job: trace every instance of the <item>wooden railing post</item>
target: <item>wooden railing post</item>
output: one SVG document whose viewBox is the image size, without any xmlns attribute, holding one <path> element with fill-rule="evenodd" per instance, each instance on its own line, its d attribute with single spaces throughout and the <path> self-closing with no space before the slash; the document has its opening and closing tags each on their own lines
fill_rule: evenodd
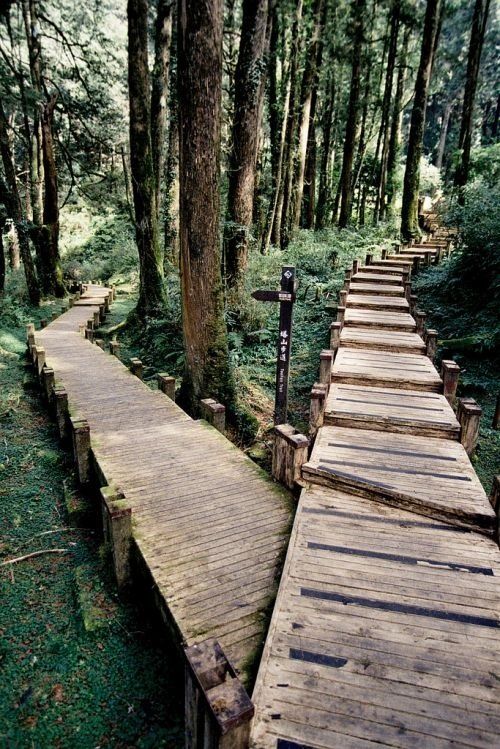
<svg viewBox="0 0 500 749">
<path fill-rule="evenodd" d="M 387 259 L 388 251 L 387 249 L 382 249 L 381 255 L 381 259 L 383 260 Z M 395 252 L 397 252 L 396 249 Z"/>
<path fill-rule="evenodd" d="M 55 384 L 55 376 L 54 369 L 50 367 L 45 366 L 42 371 L 41 375 L 43 391 L 46 399 L 50 404 L 52 397 L 52 392 L 54 388 Z"/>
<path fill-rule="evenodd" d="M 366 266 L 368 266 L 372 263 L 373 259 L 373 254 L 371 253 L 367 253 L 366 255 L 365 262 Z"/>
<path fill-rule="evenodd" d="M 341 307 L 345 307 L 346 305 L 347 295 L 347 291 L 342 289 L 339 293 L 339 306 Z"/>
<path fill-rule="evenodd" d="M 423 337 L 425 330 L 425 326 L 426 314 L 420 310 L 416 309 L 414 313 L 414 317 L 416 322 L 416 333 Z"/>
<path fill-rule="evenodd" d="M 172 400 L 175 401 L 175 391 L 176 381 L 174 377 L 170 376 L 166 373 L 160 373 L 157 375 L 158 389 L 166 395 Z"/>
<path fill-rule="evenodd" d="M 301 469 L 303 464 L 307 461 L 308 457 L 309 440 L 305 435 L 301 434 L 289 424 L 284 424 L 274 427 L 274 433 L 273 451 L 272 462 L 272 476 L 292 491 L 301 480 Z"/>
<path fill-rule="evenodd" d="M 136 357 L 130 358 L 130 372 L 141 380 L 143 379 L 143 364 L 141 360 Z"/>
<path fill-rule="evenodd" d="M 85 331 L 85 338 L 91 342 L 92 344 L 94 340 L 94 332 L 93 327 L 86 326 Z"/>
<path fill-rule="evenodd" d="M 345 272 L 343 288 L 347 293 L 349 291 L 351 278 L 352 273 L 350 270 L 346 270 Z"/>
<path fill-rule="evenodd" d="M 66 391 L 62 385 L 55 385 L 53 389 L 53 400 L 55 409 L 56 421 L 61 440 L 65 440 L 69 437 L 68 426 L 69 415 L 68 400 L 68 396 Z"/>
<path fill-rule="evenodd" d="M 201 399 L 200 403 L 202 418 L 204 419 L 213 426 L 221 433 L 225 435 L 225 406 L 210 398 Z"/>
<path fill-rule="evenodd" d="M 313 385 L 311 392 L 309 427 L 309 433 L 311 437 L 315 436 L 319 428 L 323 425 L 324 413 L 328 391 L 327 386 L 318 382 Z"/>
<path fill-rule="evenodd" d="M 333 322 L 330 326 L 330 349 L 335 357 L 336 352 L 340 346 L 340 339 L 342 328 L 342 324 L 339 322 Z"/>
<path fill-rule="evenodd" d="M 83 485 L 88 484 L 90 480 L 90 428 L 87 420 L 75 417 L 70 417 L 74 455 L 77 468 L 79 482 Z"/>
<path fill-rule="evenodd" d="M 354 276 L 359 270 L 359 260 L 355 259 L 352 264 L 352 272 Z"/>
<path fill-rule="evenodd" d="M 437 331 L 433 329 L 427 329 L 425 337 L 426 349 L 426 353 L 428 357 L 432 361 L 434 361 L 437 349 L 437 345 L 438 337 Z"/>
<path fill-rule="evenodd" d="M 185 649 L 186 660 L 185 671 L 185 749 L 247 749 L 250 741 L 250 722 L 254 714 L 254 706 L 217 640 L 210 638 Z"/>
<path fill-rule="evenodd" d="M 476 447 L 479 434 L 480 421 L 482 410 L 475 400 L 471 398 L 462 398 L 458 400 L 457 418 L 461 426 L 461 436 L 460 441 L 470 458 L 473 454 Z"/>
<path fill-rule="evenodd" d="M 328 389 L 330 388 L 331 380 L 331 376 L 333 361 L 333 350 L 322 350 L 320 354 L 319 382 L 326 384 Z"/>
<path fill-rule="evenodd" d="M 410 314 L 414 314 L 418 301 L 418 296 L 411 293 L 409 302 L 410 310 Z"/>
<path fill-rule="evenodd" d="M 337 322 L 338 322 L 343 326 L 345 318 L 346 307 L 344 306 L 339 305 L 337 308 Z"/>
<path fill-rule="evenodd" d="M 420 265 L 421 259 L 418 255 L 413 258 L 413 265 L 412 272 L 416 274 L 417 274 L 420 269 Z"/>
<path fill-rule="evenodd" d="M 443 380 L 443 393 L 451 405 L 454 403 L 456 394 L 460 371 L 460 367 L 452 360 L 443 360 L 441 368 L 441 376 Z"/>
<path fill-rule="evenodd" d="M 496 475 L 493 480 L 492 489 L 489 498 L 496 515 L 496 529 L 495 534 L 497 543 L 500 545 L 500 475 Z"/>
<path fill-rule="evenodd" d="M 132 536 L 132 510 L 122 491 L 105 485 L 100 490 L 102 505 L 103 531 L 105 540 L 110 543 L 112 550 L 114 569 L 118 586 L 122 586 L 130 581 L 130 556 Z"/>
<path fill-rule="evenodd" d="M 109 349 L 110 353 L 118 358 L 119 358 L 120 350 L 120 344 L 117 340 L 113 340 L 109 342 Z"/>
<path fill-rule="evenodd" d="M 426 267 L 430 267 L 431 266 L 433 257 L 433 253 L 430 251 L 426 251 L 424 256 L 425 258 L 425 265 Z"/>
<path fill-rule="evenodd" d="M 412 283 L 408 281 L 407 280 L 404 284 L 404 294 L 406 299 L 410 304 L 411 297 Z"/>
</svg>

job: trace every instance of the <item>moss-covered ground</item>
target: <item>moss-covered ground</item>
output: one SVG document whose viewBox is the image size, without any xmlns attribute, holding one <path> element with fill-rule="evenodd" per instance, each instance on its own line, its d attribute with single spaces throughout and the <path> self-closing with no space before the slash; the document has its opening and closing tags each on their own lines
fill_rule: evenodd
<svg viewBox="0 0 500 749">
<path fill-rule="evenodd" d="M 183 745 L 182 684 L 172 658 L 149 615 L 127 597 L 119 596 L 86 499 L 73 487 L 71 457 L 60 446 L 56 432 L 40 400 L 39 393 L 24 356 L 24 324 L 47 316 L 47 308 L 32 310 L 7 295 L 0 313 L 0 563 L 40 550 L 64 549 L 64 553 L 43 555 L 0 567 L 0 746 L 12 749 L 123 747 L 166 747 L 177 749 Z"/>
</svg>

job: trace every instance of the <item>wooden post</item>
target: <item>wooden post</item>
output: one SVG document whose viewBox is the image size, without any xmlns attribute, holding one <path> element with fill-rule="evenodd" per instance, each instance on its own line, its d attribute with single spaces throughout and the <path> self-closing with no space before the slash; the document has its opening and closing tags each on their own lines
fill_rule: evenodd
<svg viewBox="0 0 500 749">
<path fill-rule="evenodd" d="M 411 271 L 409 270 L 403 270 L 402 273 L 402 279 L 403 285 L 404 285 L 409 282 L 410 282 L 411 278 Z"/>
<path fill-rule="evenodd" d="M 434 261 L 436 265 L 440 264 L 442 260 L 444 248 L 442 246 L 438 246 L 437 251 L 436 250 Z"/>
<path fill-rule="evenodd" d="M 333 322 L 330 326 L 330 350 L 335 354 L 340 346 L 340 337 L 342 328 L 342 324 L 339 322 Z"/>
<path fill-rule="evenodd" d="M 219 431 L 223 434 L 225 434 L 225 406 L 216 402 L 214 399 L 209 398 L 200 400 L 200 402 L 202 417 Z"/>
<path fill-rule="evenodd" d="M 174 377 L 170 376 L 166 373 L 159 373 L 157 376 L 158 388 L 166 395 L 172 400 L 175 401 L 175 388 L 176 382 Z"/>
<path fill-rule="evenodd" d="M 419 256 L 415 256 L 413 259 L 413 273 L 417 274 L 420 269 L 420 263 L 421 259 Z"/>
<path fill-rule="evenodd" d="M 346 307 L 344 306 L 338 306 L 337 311 L 337 322 L 338 322 L 343 326 L 345 318 Z"/>
<path fill-rule="evenodd" d="M 343 290 L 342 289 L 339 293 L 339 305 L 345 307 L 346 305 L 347 295 L 347 291 Z"/>
<path fill-rule="evenodd" d="M 431 361 L 434 361 L 436 353 L 437 347 L 438 335 L 436 330 L 432 329 L 427 329 L 425 337 L 426 349 L 426 353 L 428 357 Z"/>
<path fill-rule="evenodd" d="M 322 350 L 320 354 L 319 382 L 326 384 L 328 389 L 330 388 L 331 380 L 331 376 L 333 361 L 333 350 Z"/>
<path fill-rule="evenodd" d="M 495 476 L 493 480 L 492 489 L 490 495 L 490 502 L 493 508 L 498 516 L 500 513 L 500 474 Z"/>
<path fill-rule="evenodd" d="M 343 289 L 344 290 L 348 292 L 350 287 L 350 283 L 352 272 L 350 271 L 345 271 L 345 275 Z"/>
<path fill-rule="evenodd" d="M 69 308 L 73 308 L 74 304 L 74 296 L 70 295 L 68 298 L 68 306 Z"/>
<path fill-rule="evenodd" d="M 39 346 L 35 346 L 35 358 L 34 360 L 35 368 L 39 377 L 41 377 L 41 374 L 46 361 L 46 353 L 44 348 Z"/>
<path fill-rule="evenodd" d="M 105 343 L 104 339 L 97 339 L 97 337 L 94 341 L 94 342 L 97 346 L 103 350 L 105 350 Z"/>
<path fill-rule="evenodd" d="M 109 349 L 110 353 L 118 358 L 119 358 L 120 354 L 120 344 L 117 340 L 113 340 L 109 342 Z"/>
<path fill-rule="evenodd" d="M 416 307 L 416 306 L 418 302 L 418 296 L 411 293 L 409 302 L 410 308 L 410 314 L 414 315 Z"/>
<path fill-rule="evenodd" d="M 410 304 L 411 296 L 412 283 L 408 281 L 404 283 L 404 294 L 406 299 Z"/>
<path fill-rule="evenodd" d="M 94 332 L 93 328 L 89 327 L 86 327 L 85 330 L 85 338 L 91 342 L 92 344 L 94 340 Z"/>
<path fill-rule="evenodd" d="M 368 266 L 372 263 L 373 259 L 373 254 L 371 253 L 367 253 L 369 254 L 366 254 L 365 262 L 366 266 Z"/>
<path fill-rule="evenodd" d="M 423 337 L 425 330 L 425 326 L 426 314 L 420 310 L 416 309 L 414 313 L 414 317 L 416 322 L 416 333 Z"/>
<path fill-rule="evenodd" d="M 88 319 L 87 322 L 87 328 L 94 329 L 94 315 L 93 317 Z"/>
<path fill-rule="evenodd" d="M 116 286 L 114 285 L 113 284 L 111 288 L 112 294 L 111 301 L 114 301 L 116 298 Z"/>
<path fill-rule="evenodd" d="M 354 276 L 359 270 L 359 260 L 355 259 L 352 264 L 352 272 Z"/>
<path fill-rule="evenodd" d="M 129 582 L 131 577 L 130 558 L 132 535 L 132 508 L 122 492 L 109 486 L 105 486 L 100 489 L 102 504 L 103 531 L 105 540 L 110 543 L 112 550 L 114 570 L 118 586 L 120 587 Z"/>
<path fill-rule="evenodd" d="M 47 327 L 48 321 L 45 319 L 41 319 L 40 322 L 41 328 L 43 329 Z"/>
<path fill-rule="evenodd" d="M 55 408 L 56 420 L 61 440 L 65 440 L 69 437 L 68 426 L 69 415 L 68 402 L 68 396 L 66 390 L 60 385 L 55 385 L 53 389 L 53 400 Z"/>
<path fill-rule="evenodd" d="M 453 360 L 442 360 L 441 375 L 443 382 L 443 393 L 452 406 L 455 400 L 455 399 L 459 376 L 460 368 Z"/>
<path fill-rule="evenodd" d="M 311 437 L 315 436 L 318 430 L 323 424 L 326 401 L 328 390 L 325 384 L 317 382 L 313 386 L 311 393 L 310 409 L 309 428 L 309 433 Z"/>
<path fill-rule="evenodd" d="M 276 480 L 285 485 L 288 489 L 293 490 L 296 486 L 301 483 L 301 469 L 303 464 L 307 461 L 308 457 L 309 440 L 305 435 L 301 434 L 289 424 L 275 426 L 274 433 L 273 453 L 272 460 L 272 475 Z"/>
<path fill-rule="evenodd" d="M 387 259 L 387 255 L 388 253 L 387 249 L 382 249 L 381 255 L 381 259 L 383 260 Z"/>
<path fill-rule="evenodd" d="M 106 314 L 105 304 L 103 301 L 103 303 L 99 305 L 99 315 L 100 323 L 104 322 Z"/>
<path fill-rule="evenodd" d="M 461 426 L 461 436 L 460 441 L 469 456 L 472 456 L 475 450 L 479 434 L 480 421 L 482 410 L 475 400 L 471 398 L 462 398 L 458 400 L 457 418 Z"/>
<path fill-rule="evenodd" d="M 426 267 L 430 267 L 432 263 L 433 255 L 434 254 L 430 251 L 426 251 L 425 254 L 425 265 Z"/>
<path fill-rule="evenodd" d="M 495 429 L 499 429 L 500 425 L 500 392 L 497 396 L 495 410 L 492 422 L 492 428 Z"/>
<path fill-rule="evenodd" d="M 185 649 L 186 660 L 185 671 L 185 749 L 247 749 L 250 741 L 250 723 L 254 713 L 254 706 L 239 679 L 234 668 L 225 655 L 217 640 L 210 638 Z"/>
<path fill-rule="evenodd" d="M 101 319 L 100 316 L 100 310 L 98 310 L 93 312 L 93 325 L 94 329 L 95 329 L 99 328 Z"/>
<path fill-rule="evenodd" d="M 54 321 L 58 318 L 59 314 L 55 311 L 53 311 L 51 315 L 51 320 Z"/>
<path fill-rule="evenodd" d="M 105 313 L 109 312 L 110 308 L 111 296 L 111 292 L 109 292 L 104 298 L 104 311 Z"/>
<path fill-rule="evenodd" d="M 130 372 L 141 380 L 143 379 L 143 365 L 141 360 L 135 357 L 130 359 Z"/>
<path fill-rule="evenodd" d="M 77 468 L 78 476 L 80 484 L 87 484 L 90 480 L 90 428 L 87 420 L 75 417 L 70 417 L 74 455 Z"/>
<path fill-rule="evenodd" d="M 54 369 L 50 367 L 45 366 L 43 369 L 41 374 L 42 378 L 42 383 L 43 391 L 46 399 L 50 404 L 52 396 L 52 392 L 55 385 L 55 376 Z"/>
</svg>

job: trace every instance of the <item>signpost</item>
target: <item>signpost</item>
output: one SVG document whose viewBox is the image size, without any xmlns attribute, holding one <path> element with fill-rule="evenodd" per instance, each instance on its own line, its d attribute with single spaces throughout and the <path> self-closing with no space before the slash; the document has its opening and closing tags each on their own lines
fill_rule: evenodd
<svg viewBox="0 0 500 749">
<path fill-rule="evenodd" d="M 267 290 L 258 290 L 252 293 L 252 297 L 260 301 L 279 302 L 280 306 L 279 331 L 277 350 L 276 387 L 274 421 L 275 425 L 286 423 L 287 419 L 289 370 L 292 330 L 292 324 L 293 304 L 295 300 L 295 268 L 291 266 L 282 266 L 281 287 L 279 291 Z"/>
</svg>

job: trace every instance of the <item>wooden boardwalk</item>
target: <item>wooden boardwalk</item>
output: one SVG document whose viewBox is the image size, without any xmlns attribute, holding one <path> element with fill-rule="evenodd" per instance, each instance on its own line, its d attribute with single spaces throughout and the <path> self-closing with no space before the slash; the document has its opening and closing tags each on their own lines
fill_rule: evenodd
<svg viewBox="0 0 500 749">
<path fill-rule="evenodd" d="M 46 364 L 54 369 L 56 386 L 63 386 L 68 396 L 71 418 L 85 418 L 90 428 L 91 450 L 101 484 L 118 488 L 132 514 L 133 545 L 143 567 L 149 572 L 148 588 L 153 590 L 158 604 L 182 645 L 189 646 L 209 638 L 216 638 L 245 681 L 248 675 L 247 670 L 263 642 L 267 611 L 276 591 L 278 564 L 288 537 L 290 518 L 289 495 L 228 440 L 205 422 L 193 420 L 165 395 L 148 387 L 118 359 L 89 342 L 78 331 L 98 310 L 109 290 L 92 285 L 72 308 L 36 334 L 36 345 L 43 346 Z"/>
<path fill-rule="evenodd" d="M 256 711 L 251 733 L 253 749 L 365 749 L 379 747 L 435 749 L 497 746 L 500 727 L 500 556 L 497 542 L 498 520 L 472 466 L 464 445 L 470 449 L 467 421 L 459 422 L 452 407 L 454 397 L 426 354 L 426 342 L 417 332 L 416 321 L 405 308 L 379 310 L 360 298 L 378 295 L 374 288 L 355 290 L 358 284 L 378 285 L 380 299 L 403 299 L 403 294 L 387 293 L 388 287 L 404 291 L 400 260 L 375 261 L 353 273 L 345 307 L 339 317 L 341 326 L 323 417 L 310 458 L 302 467 L 303 485 L 284 570 L 253 697 Z"/>
</svg>

